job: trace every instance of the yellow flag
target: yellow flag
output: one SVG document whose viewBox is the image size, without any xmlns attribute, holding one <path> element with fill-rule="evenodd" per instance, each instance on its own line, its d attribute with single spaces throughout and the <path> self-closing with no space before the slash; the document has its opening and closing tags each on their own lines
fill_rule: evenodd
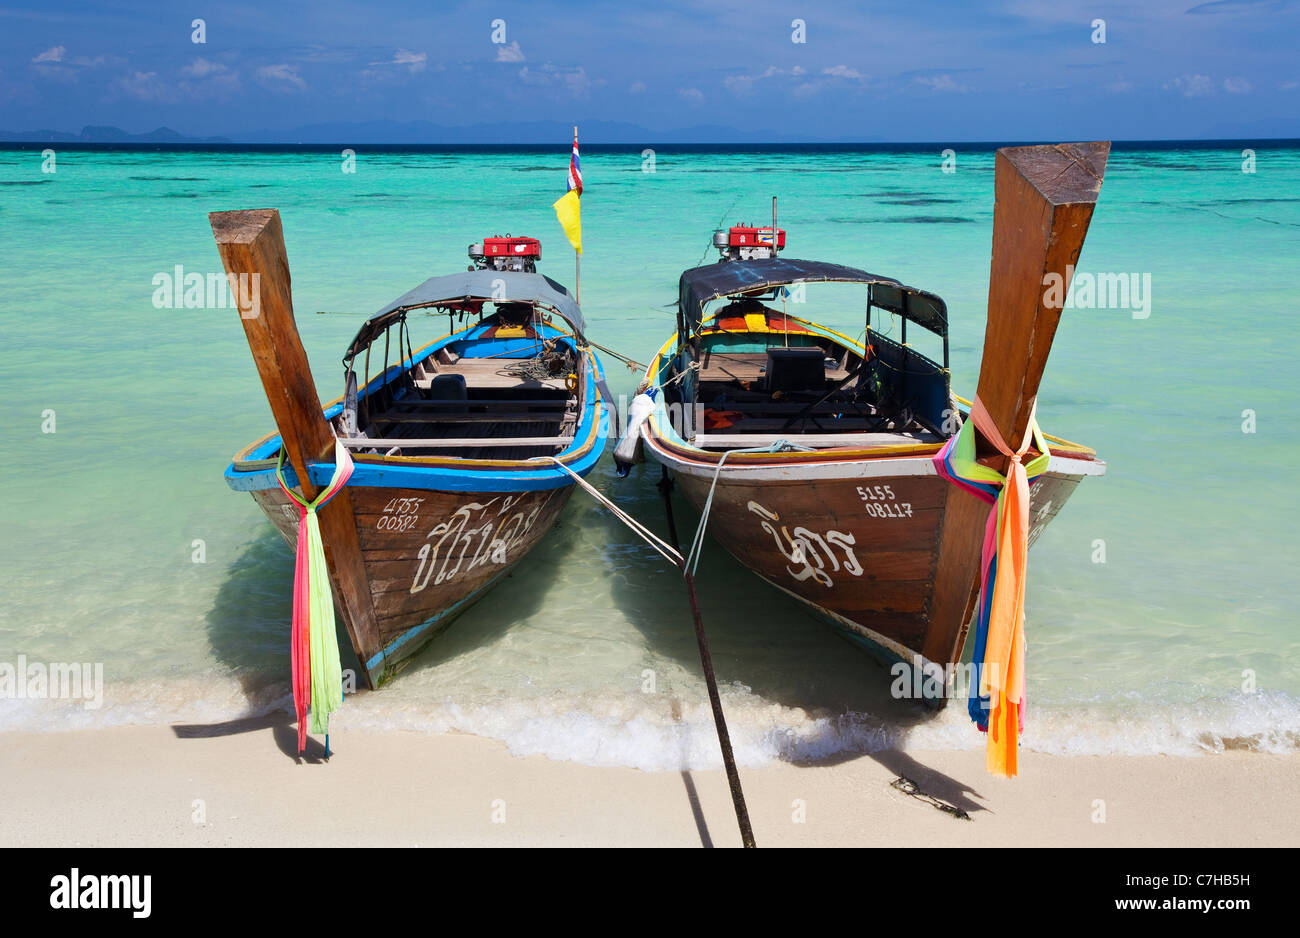
<svg viewBox="0 0 1300 938">
<path fill-rule="evenodd" d="M 553 204 L 559 222 L 577 254 L 582 255 L 580 211 L 580 202 L 577 190 L 570 190 Z"/>
</svg>

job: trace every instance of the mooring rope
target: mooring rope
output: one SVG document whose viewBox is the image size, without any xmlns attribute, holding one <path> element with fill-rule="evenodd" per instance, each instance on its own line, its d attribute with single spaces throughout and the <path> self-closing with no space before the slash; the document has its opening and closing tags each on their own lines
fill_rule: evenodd
<svg viewBox="0 0 1300 938">
<path fill-rule="evenodd" d="M 724 452 L 718 462 L 702 512 L 700 521 L 686 559 L 686 568 L 693 577 L 701 553 L 705 531 L 710 514 L 717 481 L 728 456 L 734 453 L 771 453 L 793 451 L 812 451 L 813 448 L 796 444 L 784 439 L 779 439 L 766 446 L 728 450 Z"/>
<path fill-rule="evenodd" d="M 680 552 L 638 522 L 556 457 L 542 456 L 534 459 L 551 461 L 619 519 L 683 572 L 705 679 L 726 773 L 743 845 L 749 849 L 756 846 L 721 702 L 703 623 L 693 576 Z"/>
<path fill-rule="evenodd" d="M 587 344 L 623 362 L 628 368 L 632 372 L 640 371 L 644 372 L 647 366 L 604 346 L 594 342 L 587 340 Z"/>
<path fill-rule="evenodd" d="M 589 494 L 644 540 L 662 556 L 677 567 L 682 568 L 685 562 L 680 552 L 659 537 L 620 508 L 597 489 L 556 457 L 552 456 L 543 456 L 533 458 L 551 461 L 568 475 Z"/>
</svg>

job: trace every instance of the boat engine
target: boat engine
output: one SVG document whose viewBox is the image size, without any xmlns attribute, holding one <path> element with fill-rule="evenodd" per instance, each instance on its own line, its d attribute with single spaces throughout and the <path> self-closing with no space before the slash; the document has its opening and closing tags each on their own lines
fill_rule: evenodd
<svg viewBox="0 0 1300 938">
<path fill-rule="evenodd" d="M 540 242 L 536 239 L 525 237 L 514 237 L 507 233 L 505 236 L 495 236 L 483 239 L 481 243 L 470 244 L 468 254 L 473 264 L 469 269 L 486 269 L 504 271 L 536 272 L 536 262 L 540 259 L 541 253 Z"/>
<path fill-rule="evenodd" d="M 774 244 L 773 226 L 759 227 L 742 224 L 726 229 L 715 229 L 713 236 L 713 245 L 718 248 L 723 260 L 747 260 L 772 258 L 785 247 L 786 233 L 784 229 L 775 228 L 776 235 Z"/>
</svg>

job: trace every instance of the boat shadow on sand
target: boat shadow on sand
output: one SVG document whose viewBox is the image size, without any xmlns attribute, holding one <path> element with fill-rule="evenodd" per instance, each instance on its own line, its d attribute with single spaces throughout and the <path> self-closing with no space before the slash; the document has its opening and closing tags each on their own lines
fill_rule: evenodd
<svg viewBox="0 0 1300 938">
<path fill-rule="evenodd" d="M 892 678 L 887 668 L 808 611 L 805 606 L 744 568 L 711 539 L 706 537 L 696 574 L 697 593 L 716 674 L 727 707 L 726 684 L 743 684 L 754 697 L 802 712 L 825 727 L 785 749 L 778 757 L 792 765 L 813 767 L 841 764 L 867 757 L 900 779 L 912 781 L 917 794 L 943 802 L 933 806 L 959 817 L 984 810 L 980 793 L 967 783 L 931 768 L 896 746 L 914 729 L 939 718 L 938 712 L 918 702 L 894 699 L 889 691 Z M 625 620 L 644 634 L 648 650 L 671 658 L 703 679 L 686 591 L 679 573 L 612 517 L 603 514 L 611 554 L 620 557 L 619 569 L 610 573 L 621 581 L 611 592 Z M 658 480 L 658 467 L 648 463 L 635 469 L 632 478 L 606 488 L 620 507 L 667 540 L 666 508 L 652 481 Z M 688 549 L 700 516 L 675 490 L 672 507 L 684 554 Z M 689 800 L 697 804 L 688 771 L 682 772 Z M 680 715 L 681 703 L 674 701 L 673 714 Z M 699 703 L 708 701 L 701 686 Z M 734 742 L 738 727 L 729 725 Z"/>
<path fill-rule="evenodd" d="M 296 724 L 290 697 L 288 631 L 292 610 L 293 552 L 268 522 L 233 561 L 204 620 L 211 655 L 237 679 L 252 716 L 213 724 L 176 724 L 172 730 L 181 738 L 211 737 L 272 729 L 277 746 L 289 757 L 298 758 Z M 473 603 L 401 669 L 404 674 L 434 667 L 478 646 L 493 643 L 516 622 L 538 612 L 554 579 L 544 568 L 563 563 L 577 542 L 567 510 L 537 548 L 513 566 L 496 586 L 482 595 L 483 600 L 508 592 L 509 616 L 501 616 L 499 607 L 489 601 Z M 340 619 L 337 624 L 341 667 L 359 675 L 361 667 Z M 324 759 L 324 745 L 310 736 L 304 762 Z M 526 581 L 527 589 L 511 589 L 515 581 Z"/>
<path fill-rule="evenodd" d="M 744 684 L 755 696 L 835 722 L 840 714 L 879 716 L 884 722 L 916 725 L 935 718 L 926 707 L 890 699 L 886 669 L 805 611 L 803 606 L 746 570 L 710 540 L 706 540 L 697 575 L 699 600 L 719 682 Z M 578 559 L 585 527 L 598 527 L 605 541 L 606 575 L 614 579 L 613 600 L 626 621 L 643 634 L 648 651 L 674 660 L 700 675 L 699 656 L 680 574 L 612 517 L 577 492 L 552 532 L 507 577 L 411 660 L 404 673 L 418 672 L 500 639 L 502 633 L 541 610 L 550 589 L 562 580 L 562 568 Z M 212 724 L 179 724 L 172 727 L 177 738 L 201 738 L 271 730 L 275 745 L 289 758 L 298 759 L 296 722 L 289 702 L 287 628 L 290 618 L 294 554 L 269 524 L 244 547 L 230 567 L 204 622 L 211 654 L 237 678 L 253 716 Z M 820 749 L 814 739 L 808 748 L 780 756 L 793 765 L 822 766 L 869 758 L 957 811 L 969 813 L 983 810 L 978 792 L 959 780 L 930 769 L 903 750 L 869 747 L 837 747 L 831 739 Z M 666 533 L 663 501 L 647 479 L 614 482 L 600 466 L 593 481 L 625 509 L 662 536 Z M 683 786 L 704 846 L 712 843 L 690 770 L 681 770 Z M 680 536 L 689 541 L 699 517 L 694 510 L 675 495 L 674 508 Z M 339 641 L 343 669 L 358 669 L 357 659 L 340 624 Z M 321 741 L 310 736 L 302 762 L 323 762 L 326 753 Z M 673 700 L 673 715 L 680 720 L 683 701 Z M 656 467 L 641 466 L 636 473 L 651 473 Z"/>
</svg>

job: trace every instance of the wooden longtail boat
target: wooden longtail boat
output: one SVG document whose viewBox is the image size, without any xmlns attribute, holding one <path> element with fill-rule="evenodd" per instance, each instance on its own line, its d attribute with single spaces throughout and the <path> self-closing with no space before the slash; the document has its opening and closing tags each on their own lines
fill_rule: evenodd
<svg viewBox="0 0 1300 938">
<path fill-rule="evenodd" d="M 298 538 L 299 510 L 277 483 L 279 465 L 289 488 L 309 501 L 330 483 L 337 440 L 351 453 L 355 469 L 343 489 L 317 513 L 330 584 L 369 687 L 377 687 L 536 546 L 555 523 L 575 484 L 557 462 L 584 477 L 598 461 L 609 428 L 602 366 L 583 337 L 583 319 L 575 299 L 564 287 L 534 270 L 541 246 L 532 238 L 492 238 L 470 248 L 470 270 L 427 280 L 365 321 L 344 356 L 344 395 L 321 407 L 293 317 L 279 213 L 260 210 L 212 214 L 212 224 L 228 275 L 257 275 L 241 317 L 278 429 L 240 451 L 224 474 L 231 489 L 249 493 L 292 547 Z M 462 327 L 413 351 L 408 316 L 420 310 L 449 313 Z"/>
<path fill-rule="evenodd" d="M 634 442 L 669 471 L 682 492 L 704 514 L 708 532 L 744 565 L 807 605 L 886 662 L 901 660 L 950 679 L 975 610 L 988 504 L 937 473 L 935 456 L 969 416 L 970 403 L 952 395 L 949 384 L 946 305 L 934 294 L 853 267 L 780 257 L 785 232 L 772 228 L 739 227 L 714 234 L 724 259 L 683 272 L 679 283 L 678 330 L 651 360 L 643 386 L 654 407 L 616 450 L 622 474 L 636 457 Z M 1001 149 L 996 158 L 996 197 L 989 310 L 978 395 L 1007 444 L 1015 451 L 1025 436 L 1065 294 L 1055 301 L 1045 287 L 1056 274 L 1065 288 L 1079 254 L 1104 173 L 1109 143 Z M 1050 462 L 1030 490 L 1030 542 L 1056 516 L 1082 478 L 1106 471 L 1090 448 L 1047 436 Z M 866 333 L 862 342 L 778 309 L 788 292 L 820 281 L 859 284 L 866 288 Z M 942 364 L 922 355 L 907 342 L 909 324 L 942 338 Z M 979 436 L 979 462 L 1006 473 L 1008 461 Z M 898 327 L 898 342 L 872 324 L 872 310 L 887 314 Z"/>
</svg>

